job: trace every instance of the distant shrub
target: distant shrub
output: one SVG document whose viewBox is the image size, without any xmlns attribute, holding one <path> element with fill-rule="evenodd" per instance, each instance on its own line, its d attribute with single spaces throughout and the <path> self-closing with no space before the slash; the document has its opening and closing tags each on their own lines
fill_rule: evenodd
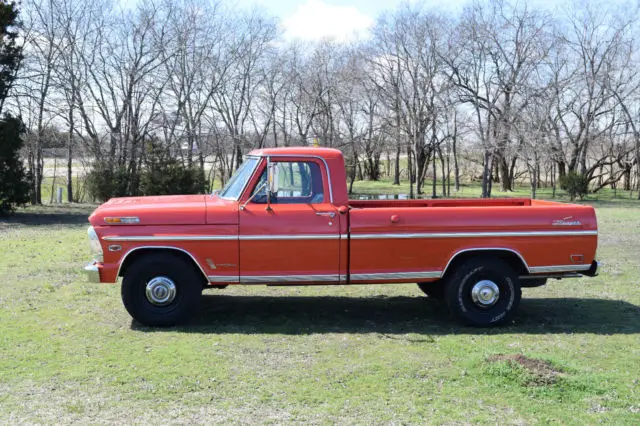
<svg viewBox="0 0 640 426">
<path fill-rule="evenodd" d="M 21 137 L 24 132 L 24 127 L 20 119 L 8 115 L 0 120 L 0 215 L 6 214 L 12 212 L 16 205 L 22 205 L 27 203 L 30 199 L 32 178 L 30 174 L 25 171 L 22 161 L 19 157 L 19 152 L 23 144 L 22 137 Z"/>
<path fill-rule="evenodd" d="M 129 183 L 130 181 L 130 175 L 127 171 L 126 167 L 122 166 L 111 166 L 106 162 L 97 162 L 92 169 L 86 176 L 86 187 L 90 197 L 95 200 L 100 201 L 106 201 L 114 197 L 122 197 L 136 194 L 131 194 Z"/>
<path fill-rule="evenodd" d="M 200 167 L 186 167 L 181 161 L 171 158 L 159 159 L 148 165 L 141 175 L 140 184 L 140 192 L 144 195 L 194 194 L 206 192 L 206 180 L 204 172 Z"/>
<path fill-rule="evenodd" d="M 113 197 L 188 194 L 205 193 L 207 185 L 204 171 L 199 167 L 187 167 L 181 160 L 171 157 L 170 152 L 165 148 L 156 146 L 150 141 L 144 153 L 142 163 L 138 169 L 132 170 L 124 166 L 119 167 L 103 161 L 95 164 L 93 170 L 87 175 L 86 184 L 89 195 L 95 200 L 106 201 Z"/>
<path fill-rule="evenodd" d="M 589 182 L 587 177 L 584 175 L 573 171 L 569 171 L 565 176 L 560 177 L 560 183 L 561 187 L 565 189 L 570 197 L 572 201 L 577 197 L 581 199 L 588 194 L 588 186 Z"/>
</svg>

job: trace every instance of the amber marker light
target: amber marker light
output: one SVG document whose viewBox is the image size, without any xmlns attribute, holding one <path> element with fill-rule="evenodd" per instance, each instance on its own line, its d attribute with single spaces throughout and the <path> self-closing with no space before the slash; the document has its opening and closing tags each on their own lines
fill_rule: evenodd
<svg viewBox="0 0 640 426">
<path fill-rule="evenodd" d="M 137 217 L 105 217 L 104 219 L 105 223 L 110 224 L 135 224 L 140 222 L 139 218 Z"/>
</svg>

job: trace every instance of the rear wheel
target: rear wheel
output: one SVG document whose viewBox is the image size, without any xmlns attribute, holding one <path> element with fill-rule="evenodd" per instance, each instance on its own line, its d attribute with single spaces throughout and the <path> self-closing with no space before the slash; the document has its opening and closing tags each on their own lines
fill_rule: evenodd
<svg viewBox="0 0 640 426">
<path fill-rule="evenodd" d="M 521 290 L 518 278 L 513 269 L 506 263 L 499 259 L 488 257 L 479 257 L 466 260 L 448 279 L 445 288 L 445 300 L 453 315 L 469 325 L 484 327 L 501 324 L 509 321 L 513 316 L 519 304 L 521 297 Z"/>
<path fill-rule="evenodd" d="M 147 255 L 135 261 L 128 269 L 124 277 L 121 290 L 121 294 L 124 305 L 131 316 L 140 323 L 151 326 L 169 326 L 184 322 L 197 307 L 200 299 L 202 288 L 202 280 L 191 264 L 180 258 L 170 254 L 163 253 Z"/>
<path fill-rule="evenodd" d="M 431 298 L 441 300 L 444 298 L 444 294 L 445 286 L 443 280 L 432 281 L 434 282 L 417 283 L 417 284 L 421 291 Z"/>
</svg>

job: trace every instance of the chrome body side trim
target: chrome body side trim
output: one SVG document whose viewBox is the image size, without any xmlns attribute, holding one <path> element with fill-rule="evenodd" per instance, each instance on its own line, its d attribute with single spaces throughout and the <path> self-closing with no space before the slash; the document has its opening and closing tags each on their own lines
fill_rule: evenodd
<svg viewBox="0 0 640 426">
<path fill-rule="evenodd" d="M 427 238 L 431 239 L 436 238 L 459 238 L 482 237 L 544 237 L 567 236 L 597 236 L 599 232 L 587 230 L 585 231 L 514 231 L 478 232 L 458 232 L 436 233 L 391 233 L 369 234 L 356 234 L 352 233 L 350 239 L 412 239 Z"/>
<path fill-rule="evenodd" d="M 292 234 L 290 235 L 242 235 L 238 238 L 243 241 L 264 240 L 309 240 L 340 239 L 340 234 L 328 234 L 306 235 L 298 235 Z"/>
<path fill-rule="evenodd" d="M 443 276 L 445 275 L 450 265 L 457 256 L 464 253 L 478 251 L 504 251 L 512 253 L 518 256 L 529 273 L 531 272 L 529 267 L 523 256 L 517 251 L 512 249 L 507 248 L 493 247 L 482 247 L 480 248 L 472 248 L 460 250 L 454 253 L 454 254 L 447 263 L 443 271 Z"/>
<path fill-rule="evenodd" d="M 258 284 L 281 283 L 293 283 L 316 282 L 340 282 L 341 275 L 335 274 L 329 275 L 256 275 L 240 276 L 240 284 Z"/>
<path fill-rule="evenodd" d="M 583 264 L 579 265 L 564 265 L 542 266 L 530 267 L 529 272 L 534 274 L 537 273 L 548 273 L 567 272 L 586 271 L 591 268 L 591 264 Z"/>
<path fill-rule="evenodd" d="M 103 237 L 103 241 L 114 241 L 118 242 L 133 241 L 211 241 L 238 240 L 238 235 L 186 235 L 166 236 L 144 235 L 140 235 L 138 236 L 107 236 Z"/>
<path fill-rule="evenodd" d="M 338 234 L 313 234 L 297 235 L 293 234 L 283 235 L 187 235 L 161 236 L 149 235 L 127 236 L 107 236 L 101 238 L 105 241 L 121 242 L 128 241 L 230 241 L 238 239 L 241 240 L 272 240 L 337 239 L 349 238 L 352 239 L 417 239 L 481 237 L 537 237 L 560 236 L 574 236 L 597 235 L 597 231 L 534 231 L 532 232 L 476 232 L 454 233 L 412 233 L 390 234 L 351 234 L 350 236 Z"/>
<path fill-rule="evenodd" d="M 188 255 L 197 266 L 201 272 L 204 278 L 208 280 L 207 275 L 203 269 L 200 264 L 191 253 L 184 249 L 172 246 L 141 246 L 139 247 L 135 247 L 130 250 L 123 255 L 119 263 L 117 272 L 116 277 L 120 276 L 122 266 L 129 255 L 134 252 L 140 250 L 144 249 L 165 250 L 173 250 L 182 252 Z"/>
<path fill-rule="evenodd" d="M 225 283 L 223 282 L 238 283 L 239 281 L 239 275 L 210 275 L 207 280 L 211 283 Z"/>
<path fill-rule="evenodd" d="M 156 241 L 222 241 L 245 240 L 306 240 L 329 239 L 340 239 L 344 237 L 339 234 L 317 234 L 301 235 L 292 234 L 288 235 L 225 235 L 219 236 L 215 235 L 199 236 L 193 236 L 189 235 L 181 236 L 155 236 L 151 235 L 127 236 L 113 236 L 103 237 L 103 240 L 117 242 L 136 242 L 145 241 L 149 242 Z"/>
<path fill-rule="evenodd" d="M 429 271 L 427 272 L 407 272 L 385 273 L 368 273 L 350 274 L 350 281 L 388 280 L 409 279 L 437 279 L 442 277 L 443 275 L 442 271 Z"/>
</svg>

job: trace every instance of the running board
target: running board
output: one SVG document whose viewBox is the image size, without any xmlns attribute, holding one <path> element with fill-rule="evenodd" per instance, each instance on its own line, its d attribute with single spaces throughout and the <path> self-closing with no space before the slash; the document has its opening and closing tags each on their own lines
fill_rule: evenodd
<svg viewBox="0 0 640 426">
<path fill-rule="evenodd" d="M 577 273 L 562 273 L 560 274 L 555 274 L 533 275 L 529 275 L 519 276 L 520 281 L 521 280 L 546 279 L 550 279 L 551 278 L 555 279 L 572 278 L 578 278 L 583 276 L 583 274 Z"/>
</svg>

